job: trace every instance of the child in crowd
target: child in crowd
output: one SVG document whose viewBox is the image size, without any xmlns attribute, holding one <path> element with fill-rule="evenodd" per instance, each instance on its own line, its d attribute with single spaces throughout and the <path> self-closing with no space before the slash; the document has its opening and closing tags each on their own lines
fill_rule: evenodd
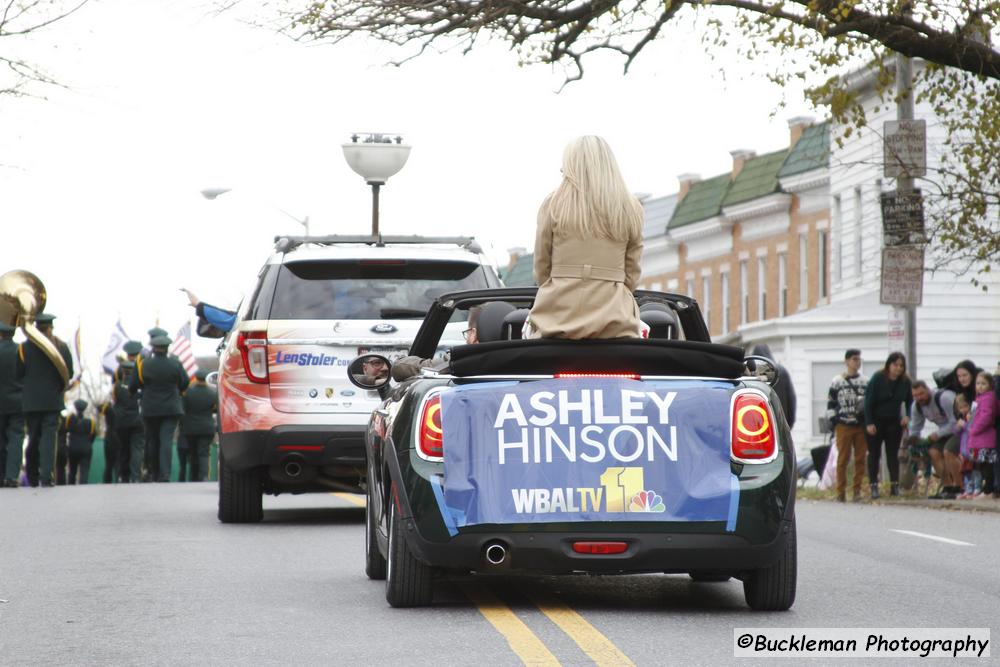
<svg viewBox="0 0 1000 667">
<path fill-rule="evenodd" d="M 970 404 L 963 394 L 957 394 L 954 405 L 956 414 L 956 431 L 960 438 L 960 453 L 962 460 L 962 465 L 964 492 L 957 499 L 971 499 L 981 494 L 982 477 L 981 470 L 974 465 L 969 447 L 969 432 L 968 425 L 972 417 Z"/>
<path fill-rule="evenodd" d="M 997 475 L 998 460 L 996 448 L 996 420 L 1000 407 L 994 392 L 994 381 L 992 375 L 986 372 L 980 372 L 975 379 L 975 386 L 976 396 L 971 409 L 971 420 L 968 427 L 968 444 L 973 463 L 980 473 L 988 467 L 993 468 L 994 480 L 998 480 Z M 994 496 L 998 496 L 996 485 L 994 483 Z"/>
</svg>

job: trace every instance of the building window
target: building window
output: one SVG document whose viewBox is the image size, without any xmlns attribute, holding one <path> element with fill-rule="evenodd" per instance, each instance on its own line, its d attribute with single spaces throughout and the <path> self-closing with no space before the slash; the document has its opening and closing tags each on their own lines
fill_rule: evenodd
<svg viewBox="0 0 1000 667">
<path fill-rule="evenodd" d="M 745 259 L 739 262 L 740 280 L 740 325 L 746 324 L 749 311 L 749 296 L 748 273 L 748 263 Z"/>
<path fill-rule="evenodd" d="M 723 334 L 728 333 L 730 328 L 729 317 L 730 300 L 729 291 L 729 272 L 723 272 L 720 277 L 721 283 L 721 330 Z"/>
<path fill-rule="evenodd" d="M 833 199 L 833 230 L 837 244 L 837 256 L 834 265 L 834 281 L 839 283 L 842 278 L 843 254 L 843 247 L 845 236 L 843 229 L 842 218 L 842 207 L 840 195 L 835 195 Z"/>
<path fill-rule="evenodd" d="M 827 277 L 829 265 L 829 232 L 825 230 L 821 230 L 818 236 L 818 259 L 819 267 L 818 286 L 819 298 L 823 299 L 827 298 L 829 294 Z"/>
<path fill-rule="evenodd" d="M 765 320 L 766 318 L 766 265 L 766 256 L 758 257 L 758 282 L 757 286 L 758 302 L 758 320 Z"/>
<path fill-rule="evenodd" d="M 808 308 L 808 235 L 804 233 L 799 235 L 799 309 L 802 310 Z"/>
<path fill-rule="evenodd" d="M 688 278 L 686 281 L 686 293 L 689 298 L 694 299 L 695 297 L 695 282 L 693 278 Z"/>
<path fill-rule="evenodd" d="M 711 330 L 710 304 L 711 288 L 711 276 L 704 276 L 702 279 L 702 306 L 704 314 L 704 318 L 709 327 L 710 332 Z"/>
<path fill-rule="evenodd" d="M 854 246 L 853 257 L 855 282 L 860 284 L 862 277 L 861 265 L 862 255 L 862 236 L 863 214 L 863 207 L 862 188 L 857 186 L 854 190 Z"/>
<path fill-rule="evenodd" d="M 788 290 L 787 283 L 787 256 L 784 252 L 778 255 L 778 271 L 779 293 L 779 310 L 778 317 L 784 317 L 787 313 L 787 305 L 788 301 L 787 294 Z"/>
</svg>

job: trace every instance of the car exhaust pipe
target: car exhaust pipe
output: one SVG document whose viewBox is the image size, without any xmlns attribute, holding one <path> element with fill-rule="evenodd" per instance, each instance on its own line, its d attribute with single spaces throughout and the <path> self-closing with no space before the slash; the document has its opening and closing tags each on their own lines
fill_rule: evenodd
<svg viewBox="0 0 1000 667">
<path fill-rule="evenodd" d="M 507 550 L 504 544 L 498 542 L 494 542 L 487 545 L 485 549 L 485 558 L 488 563 L 494 566 L 502 565 L 506 561 L 507 555 Z"/>
<path fill-rule="evenodd" d="M 285 463 L 283 471 L 289 478 L 296 479 L 302 474 L 303 468 L 299 461 L 291 460 Z"/>
</svg>

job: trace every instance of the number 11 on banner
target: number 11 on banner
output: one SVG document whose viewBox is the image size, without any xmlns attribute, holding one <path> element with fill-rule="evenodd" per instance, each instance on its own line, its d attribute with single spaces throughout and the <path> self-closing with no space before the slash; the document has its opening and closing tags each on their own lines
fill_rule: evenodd
<svg viewBox="0 0 1000 667">
<path fill-rule="evenodd" d="M 636 494 L 644 489 L 644 472 L 642 467 L 608 467 L 600 477 L 600 482 L 604 488 L 606 501 L 606 512 L 627 512 L 630 501 Z"/>
</svg>

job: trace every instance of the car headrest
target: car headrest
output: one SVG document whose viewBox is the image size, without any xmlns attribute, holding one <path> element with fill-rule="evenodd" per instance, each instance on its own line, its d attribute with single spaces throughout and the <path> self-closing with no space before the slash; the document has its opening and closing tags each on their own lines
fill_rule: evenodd
<svg viewBox="0 0 1000 667">
<path fill-rule="evenodd" d="M 677 340 L 679 331 L 676 318 L 674 314 L 668 307 L 663 304 L 655 303 L 643 304 L 640 310 L 640 319 L 650 327 L 649 338 Z"/>
<path fill-rule="evenodd" d="M 525 321 L 529 314 L 530 310 L 526 308 L 517 309 L 507 314 L 504 318 L 502 326 L 502 338 L 508 340 L 518 340 L 522 338 L 522 331 Z"/>
<path fill-rule="evenodd" d="M 479 313 L 476 325 L 477 334 L 479 342 L 491 342 L 503 340 L 503 329 L 504 317 L 516 309 L 512 304 L 502 301 L 494 301 L 483 304 Z"/>
</svg>

